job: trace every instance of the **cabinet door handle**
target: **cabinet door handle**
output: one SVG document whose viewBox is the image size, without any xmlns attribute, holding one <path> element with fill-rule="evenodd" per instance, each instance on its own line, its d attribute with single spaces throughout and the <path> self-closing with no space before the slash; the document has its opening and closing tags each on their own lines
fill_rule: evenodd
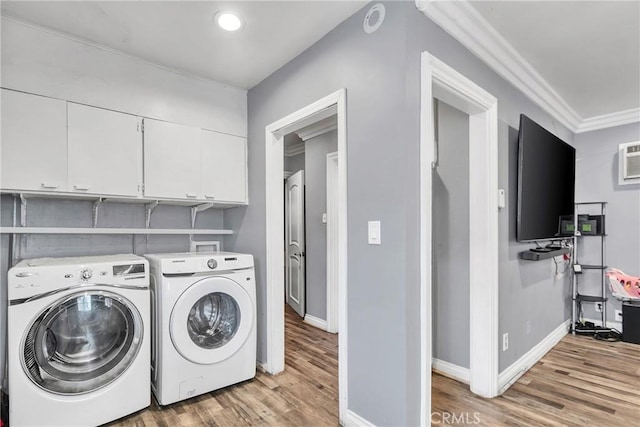
<svg viewBox="0 0 640 427">
<path fill-rule="evenodd" d="M 74 185 L 74 189 L 78 191 L 87 191 L 91 188 L 88 186 L 78 185 Z"/>
<path fill-rule="evenodd" d="M 43 183 L 41 184 L 42 188 L 47 189 L 56 189 L 60 187 L 60 185 L 55 185 L 48 183 Z"/>
<path fill-rule="evenodd" d="M 196 198 L 197 196 L 196 194 L 192 193 L 186 193 L 186 197 L 189 198 Z"/>
<path fill-rule="evenodd" d="M 212 195 L 206 195 L 205 193 L 205 198 L 208 199 L 212 199 L 212 200 L 216 198 Z"/>
</svg>

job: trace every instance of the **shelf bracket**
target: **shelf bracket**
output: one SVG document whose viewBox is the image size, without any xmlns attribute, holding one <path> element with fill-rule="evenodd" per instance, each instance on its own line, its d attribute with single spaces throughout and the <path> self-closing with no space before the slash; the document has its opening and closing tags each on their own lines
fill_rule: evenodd
<svg viewBox="0 0 640 427">
<path fill-rule="evenodd" d="M 197 213 L 200 212 L 204 211 L 213 207 L 214 205 L 211 203 L 205 203 L 200 205 L 192 206 L 191 209 L 191 228 L 194 229 L 197 216 Z"/>
<path fill-rule="evenodd" d="M 96 201 L 93 202 L 92 212 L 93 228 L 97 227 L 99 211 L 100 205 L 102 204 L 103 200 L 100 196 Z"/>
<path fill-rule="evenodd" d="M 153 202 L 145 204 L 146 213 L 145 214 L 145 228 L 150 228 L 151 215 L 154 210 L 158 205 L 159 201 L 153 201 Z"/>
<path fill-rule="evenodd" d="M 20 193 L 21 206 L 20 213 L 20 224 L 22 227 L 26 227 L 27 217 L 27 200 L 24 195 L 24 194 Z"/>
</svg>

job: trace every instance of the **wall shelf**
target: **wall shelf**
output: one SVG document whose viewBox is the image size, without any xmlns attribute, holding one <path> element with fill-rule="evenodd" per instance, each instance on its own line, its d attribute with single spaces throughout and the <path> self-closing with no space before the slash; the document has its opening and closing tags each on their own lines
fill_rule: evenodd
<svg viewBox="0 0 640 427">
<path fill-rule="evenodd" d="M 69 227 L 65 228 L 59 227 L 0 227 L 0 234 L 83 234 L 87 235 L 91 234 L 114 235 L 130 235 L 134 234 L 139 235 L 229 235 L 233 234 L 233 230 L 217 229 L 219 230 L 207 229 L 164 229 L 130 228 L 87 228 Z"/>
</svg>

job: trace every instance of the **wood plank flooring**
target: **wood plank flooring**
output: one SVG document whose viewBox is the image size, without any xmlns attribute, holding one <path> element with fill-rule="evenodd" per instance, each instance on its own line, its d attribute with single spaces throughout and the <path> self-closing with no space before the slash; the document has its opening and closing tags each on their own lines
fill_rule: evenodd
<svg viewBox="0 0 640 427">
<path fill-rule="evenodd" d="M 466 385 L 438 374 L 433 373 L 432 425 L 529 426 L 587 426 L 608 427 L 640 425 L 640 346 L 620 342 L 612 343 L 597 341 L 591 338 L 568 335 L 537 364 L 500 397 L 493 399 L 484 399 L 472 394 Z M 163 427 L 214 426 L 338 426 L 337 335 L 328 334 L 306 324 L 287 306 L 286 317 L 286 369 L 284 373 L 274 376 L 258 372 L 255 379 L 160 409 L 155 403 L 151 407 L 111 424 L 120 427 L 159 426 Z"/>
<path fill-rule="evenodd" d="M 500 397 L 493 399 L 484 399 L 472 394 L 466 385 L 438 374 L 434 373 L 432 387 L 432 421 L 434 425 L 442 420 L 445 412 L 451 414 L 448 419 L 453 420 L 452 416 L 462 417 L 471 424 L 486 426 L 593 426 L 601 427 L 640 426 L 640 346 L 621 342 L 612 343 L 595 340 L 589 337 L 568 335 L 528 372 Z"/>
<path fill-rule="evenodd" d="M 338 426 L 338 336 L 324 332 L 303 322 L 301 318 L 286 305 L 285 322 L 285 372 L 273 376 L 258 371 L 256 378 L 224 389 L 202 395 L 198 397 L 161 408 L 154 401 L 151 407 L 110 424 L 108 426 L 129 427 L 157 426 L 164 427 L 222 426 Z"/>
</svg>

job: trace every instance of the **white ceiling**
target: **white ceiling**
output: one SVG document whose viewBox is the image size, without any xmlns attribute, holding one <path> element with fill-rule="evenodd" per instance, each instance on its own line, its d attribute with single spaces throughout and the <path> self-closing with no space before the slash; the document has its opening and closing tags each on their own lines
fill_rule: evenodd
<svg viewBox="0 0 640 427">
<path fill-rule="evenodd" d="M 2 1 L 2 14 L 124 52 L 181 71 L 247 89 L 251 88 L 309 47 L 341 22 L 365 5 L 363 1 L 35 1 Z M 626 111 L 625 121 L 636 117 L 640 108 L 640 1 L 475 1 L 468 3 L 419 0 L 442 13 L 427 14 L 455 37 L 465 34 L 465 25 L 473 22 L 463 43 L 506 77 L 515 76 L 515 84 L 573 129 L 587 130 L 586 123 L 601 126 L 599 116 Z M 245 20 L 245 27 L 238 33 L 227 33 L 213 25 L 212 18 L 220 10 L 236 10 Z M 496 65 L 494 52 L 483 58 L 482 52 L 497 46 L 503 49 L 505 41 L 515 54 L 501 55 L 509 61 Z M 485 38 L 488 29 L 497 31 L 503 40 L 496 43 L 496 37 Z M 523 59 L 525 64 L 509 67 Z"/>
<path fill-rule="evenodd" d="M 45 27 L 142 58 L 157 64 L 187 72 L 191 74 L 247 89 L 251 88 L 305 50 L 347 18 L 364 6 L 365 1 L 61 1 L 2 1 L 2 15 Z M 228 33 L 213 24 L 213 16 L 220 10 L 235 10 L 245 21 L 244 27 L 240 32 Z"/>
<path fill-rule="evenodd" d="M 640 107 L 640 1 L 474 1 L 470 3 L 482 16 L 542 77 L 582 119 L 609 114 Z"/>
</svg>

